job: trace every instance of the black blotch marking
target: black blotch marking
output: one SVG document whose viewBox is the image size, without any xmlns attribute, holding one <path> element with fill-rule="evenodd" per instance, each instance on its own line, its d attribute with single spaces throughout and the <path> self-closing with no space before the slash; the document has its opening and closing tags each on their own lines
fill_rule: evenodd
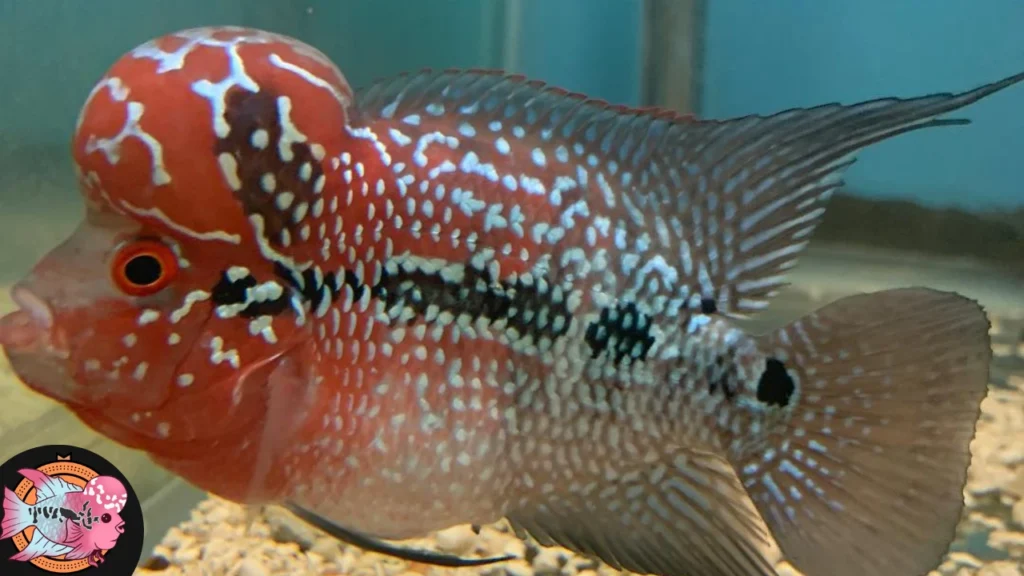
<svg viewBox="0 0 1024 576">
<path fill-rule="evenodd" d="M 219 281 L 211 290 L 211 300 L 215 306 L 247 303 L 246 290 L 257 285 L 257 280 L 251 275 L 232 281 L 224 271 Z M 289 308 L 289 304 L 287 291 L 283 291 L 282 295 L 277 299 L 250 303 L 238 313 L 241 317 L 254 318 L 262 316 L 277 316 Z"/>
<path fill-rule="evenodd" d="M 585 340 L 591 348 L 591 357 L 596 358 L 612 345 L 612 359 L 617 364 L 627 358 L 631 361 L 646 359 L 655 339 L 650 332 L 651 327 L 650 318 L 641 312 L 633 302 L 625 302 L 603 309 L 598 319 L 587 327 L 585 334 Z"/>
<path fill-rule="evenodd" d="M 520 337 L 532 337 L 535 341 L 544 336 L 554 339 L 564 335 L 569 327 L 571 315 L 563 298 L 557 301 L 552 296 L 552 289 L 540 288 L 541 283 L 548 287 L 546 280 L 541 279 L 528 284 L 519 279 L 514 282 L 494 279 L 488 269 L 479 269 L 467 264 L 461 282 L 446 282 L 440 274 L 417 270 L 407 271 L 401 267 L 395 274 L 384 272 L 380 283 L 372 288 L 372 296 L 383 300 L 388 311 L 397 306 L 409 306 L 419 318 L 425 315 L 430 305 L 436 305 L 440 311 L 446 311 L 457 317 L 464 314 L 469 316 L 472 322 L 482 317 L 490 322 L 505 320 L 507 329 L 515 330 Z"/>
<path fill-rule="evenodd" d="M 333 272 L 329 272 L 318 275 L 314 268 L 310 268 L 297 275 L 296 273 L 279 262 L 275 262 L 274 266 L 275 274 L 301 295 L 304 299 L 310 303 L 312 309 L 319 307 L 326 296 L 332 303 L 338 300 L 344 287 L 347 286 L 352 289 L 354 300 L 359 301 L 367 287 L 361 283 L 353 272 L 346 270 L 340 284 L 337 274 Z"/>
<path fill-rule="evenodd" d="M 273 247 L 282 247 L 282 233 L 286 230 L 294 237 L 299 227 L 292 216 L 295 207 L 302 203 L 312 203 L 316 198 L 313 185 L 323 173 L 323 168 L 315 158 L 308 143 L 291 142 L 289 147 L 293 157 L 288 162 L 281 158 L 278 145 L 283 131 L 278 113 L 277 95 L 264 89 L 257 93 L 242 90 L 230 91 L 226 97 L 225 119 L 230 129 L 226 137 L 217 141 L 214 148 L 215 158 L 223 153 L 231 154 L 235 160 L 241 188 L 233 193 L 241 203 L 246 215 L 259 214 L 263 218 L 266 237 Z M 276 191 L 288 191 L 296 197 L 287 210 L 281 210 L 275 205 Z M 267 145 L 260 149 L 253 145 L 252 137 L 259 129 L 268 133 Z M 261 182 L 265 174 L 273 175 L 276 185 L 275 192 L 269 193 L 263 189 Z M 308 163 L 311 168 L 310 178 L 304 181 L 300 175 L 301 167 Z"/>
<path fill-rule="evenodd" d="M 714 298 L 702 298 L 700 304 L 701 313 L 706 315 L 713 314 L 717 311 L 717 304 Z"/>
<path fill-rule="evenodd" d="M 124 266 L 123 272 L 125 277 L 135 285 L 146 286 L 158 281 L 163 276 L 163 268 L 159 260 L 153 256 L 148 254 L 141 254 L 130 259 Z"/>
<path fill-rule="evenodd" d="M 795 384 L 787 371 L 783 362 L 774 358 L 769 358 L 766 363 L 766 368 L 759 379 L 757 391 L 757 400 L 767 404 L 782 407 L 787 406 L 795 388 Z"/>
<path fill-rule="evenodd" d="M 448 282 L 440 274 L 417 269 L 407 270 L 401 267 L 395 273 L 382 270 L 380 282 L 373 287 L 361 282 L 353 272 L 345 269 L 343 278 L 332 272 L 319 275 L 312 267 L 299 274 L 279 263 L 275 263 L 275 274 L 301 295 L 315 310 L 326 297 L 336 302 L 346 287 L 351 288 L 353 300 L 359 301 L 368 289 L 371 297 L 383 301 L 386 310 L 392 311 L 397 307 L 407 306 L 415 313 L 408 323 L 424 318 L 430 305 L 438 306 L 438 313 L 448 312 L 456 317 L 465 314 L 474 322 L 481 317 L 492 323 L 499 320 L 506 320 L 506 328 L 513 329 L 522 337 L 540 338 L 544 336 L 554 339 L 568 332 L 571 316 L 564 299 L 556 300 L 549 289 L 540 289 L 539 281 L 528 284 L 519 279 L 514 282 L 492 278 L 489 270 L 466 265 L 461 282 Z"/>
</svg>

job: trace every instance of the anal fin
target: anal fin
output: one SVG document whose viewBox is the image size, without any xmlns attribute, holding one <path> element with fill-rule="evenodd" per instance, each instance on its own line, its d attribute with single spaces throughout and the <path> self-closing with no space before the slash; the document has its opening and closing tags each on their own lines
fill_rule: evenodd
<svg viewBox="0 0 1024 576">
<path fill-rule="evenodd" d="M 520 507 L 507 515 L 516 530 L 530 535 L 542 545 L 558 545 L 599 559 L 617 569 L 668 576 L 775 576 L 774 557 L 777 553 L 766 528 L 729 463 L 715 454 L 678 447 L 663 450 L 656 461 L 641 459 L 623 464 L 616 454 L 615 461 L 601 463 L 608 473 L 567 482 L 561 479 L 557 490 L 546 494 L 535 481 L 533 489 L 526 489 Z"/>
<path fill-rule="evenodd" d="M 23 550 L 11 556 L 10 560 L 27 562 L 39 557 L 45 556 L 50 557 L 57 556 L 71 552 L 74 548 L 54 542 L 45 537 L 39 529 L 34 530 L 32 539 L 27 547 Z"/>
</svg>

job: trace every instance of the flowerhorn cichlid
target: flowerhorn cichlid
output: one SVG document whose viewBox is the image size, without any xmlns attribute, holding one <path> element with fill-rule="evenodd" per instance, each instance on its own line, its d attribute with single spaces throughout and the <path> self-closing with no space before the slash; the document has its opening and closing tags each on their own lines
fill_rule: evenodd
<svg viewBox="0 0 1024 576">
<path fill-rule="evenodd" d="M 788 560 L 808 576 L 907 576 L 925 573 L 941 561 L 960 517 L 969 450 L 990 370 L 988 319 L 978 304 L 959 295 L 917 287 L 846 297 L 764 335 L 746 332 L 734 320 L 765 308 L 806 245 L 855 153 L 869 145 L 913 130 L 968 123 L 943 116 L 1023 80 L 1020 74 L 962 93 L 828 105 L 722 120 L 696 119 L 665 110 L 616 106 L 514 75 L 482 70 L 423 71 L 381 80 L 355 92 L 325 54 L 299 41 L 260 30 L 229 27 L 185 30 L 140 45 L 118 60 L 87 97 L 71 145 L 87 211 L 82 224 L 12 289 L 20 309 L 0 321 L 0 340 L 18 376 L 31 388 L 68 406 L 88 425 L 124 445 L 139 449 L 195 485 L 237 503 L 284 503 L 373 539 L 405 539 L 460 523 L 486 523 L 505 517 L 522 533 L 598 557 L 615 567 L 658 575 L 763 576 L 775 573 L 767 551 L 772 536 Z"/>
</svg>

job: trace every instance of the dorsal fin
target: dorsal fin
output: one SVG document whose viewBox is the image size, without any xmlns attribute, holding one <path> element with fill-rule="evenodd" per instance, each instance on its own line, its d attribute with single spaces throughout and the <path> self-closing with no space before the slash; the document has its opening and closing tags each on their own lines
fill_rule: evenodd
<svg viewBox="0 0 1024 576">
<path fill-rule="evenodd" d="M 612 105 L 520 76 L 480 70 L 428 70 L 376 82 L 356 93 L 356 121 L 383 121 L 418 135 L 437 130 L 460 140 L 458 155 L 471 146 L 494 148 L 493 141 L 500 138 L 508 151 L 487 166 L 512 177 L 524 175 L 556 205 L 562 200 L 556 177 L 571 178 L 584 190 L 591 220 L 604 217 L 621 235 L 620 256 L 634 263 L 622 275 L 616 297 L 629 299 L 648 286 L 635 262 L 656 261 L 661 275 L 659 293 L 684 299 L 686 307 L 710 309 L 735 316 L 761 310 L 785 283 L 784 274 L 793 266 L 824 214 L 825 204 L 858 150 L 893 136 L 926 127 L 965 124 L 966 120 L 936 118 L 1024 79 L 1021 74 L 962 93 L 944 93 L 912 98 L 884 98 L 848 105 L 838 103 L 724 120 L 698 120 L 671 111 Z M 527 221 L 549 218 L 545 225 L 557 226 L 559 213 L 546 203 L 527 215 Z M 480 189 L 500 186 L 501 178 L 466 184 L 480 198 Z M 523 183 L 510 182 L 508 186 L 526 198 Z"/>
<path fill-rule="evenodd" d="M 69 493 L 77 492 L 81 492 L 82 488 L 71 484 L 58 477 L 48 475 L 38 470 L 32 469 L 20 469 L 19 473 L 32 482 L 36 490 L 38 502 L 54 497 L 59 497 Z"/>
</svg>

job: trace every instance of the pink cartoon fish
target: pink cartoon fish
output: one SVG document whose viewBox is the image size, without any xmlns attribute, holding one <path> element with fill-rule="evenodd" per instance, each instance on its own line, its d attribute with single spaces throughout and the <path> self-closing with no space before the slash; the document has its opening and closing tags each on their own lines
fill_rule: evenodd
<svg viewBox="0 0 1024 576">
<path fill-rule="evenodd" d="M 133 49 L 115 63 L 87 97 L 71 146 L 87 210 L 80 227 L 12 289 L 20 310 L 0 320 L 0 342 L 19 377 L 32 389 L 64 403 L 95 430 L 142 451 L 198 486 L 236 502 L 291 502 L 336 523 L 376 538 L 403 539 L 459 523 L 485 523 L 504 517 L 545 544 L 561 544 L 629 570 L 667 575 L 763 576 L 775 573 L 765 549 L 772 535 L 788 559 L 808 576 L 899 576 L 928 572 L 946 551 L 963 507 L 962 491 L 990 360 L 987 317 L 977 303 L 955 294 L 914 288 L 851 296 L 765 334 L 748 333 L 734 319 L 764 310 L 805 248 L 845 170 L 863 147 L 914 130 L 967 123 L 942 117 L 1024 80 L 1020 74 L 966 92 L 826 105 L 724 120 L 694 119 L 663 110 L 615 106 L 513 75 L 477 70 L 424 71 L 381 80 L 355 92 L 325 54 L 292 38 L 245 28 L 201 28 L 167 35 Z"/>
<path fill-rule="evenodd" d="M 97 477 L 88 482 L 84 489 L 61 479 L 33 469 L 22 469 L 18 472 L 33 483 L 36 491 L 36 503 L 30 505 L 23 501 L 9 488 L 4 489 L 3 518 L 0 528 L 0 539 L 10 538 L 30 527 L 36 527 L 28 547 L 9 558 L 15 561 L 29 561 L 42 556 L 53 557 L 62 555 L 69 560 L 88 558 L 90 565 L 95 566 L 103 562 L 102 552 L 113 548 L 126 527 L 120 514 L 127 500 L 127 490 L 118 479 L 107 476 Z"/>
</svg>

